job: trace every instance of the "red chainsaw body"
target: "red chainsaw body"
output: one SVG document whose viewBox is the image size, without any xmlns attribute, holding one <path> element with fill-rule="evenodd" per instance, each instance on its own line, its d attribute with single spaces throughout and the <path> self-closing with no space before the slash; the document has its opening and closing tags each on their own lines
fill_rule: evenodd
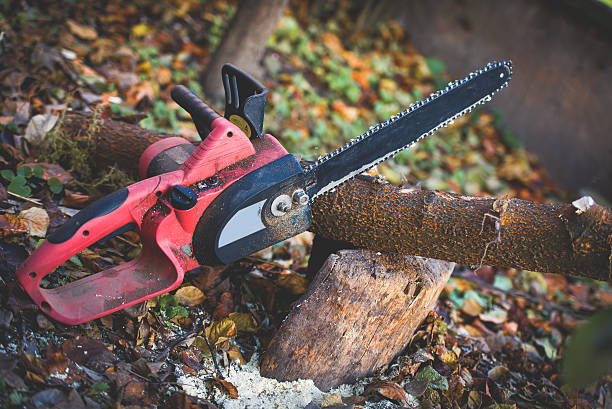
<svg viewBox="0 0 612 409">
<path fill-rule="evenodd" d="M 56 234 L 52 235 L 37 248 L 16 273 L 19 282 L 37 305 L 52 318 L 67 324 L 76 324 L 88 321 L 175 289 L 180 285 L 186 272 L 199 266 L 191 247 L 194 228 L 211 202 L 236 181 L 245 175 L 287 154 L 285 150 L 275 138 L 269 135 L 251 140 L 236 126 L 221 116 L 212 122 L 211 132 L 178 170 L 145 179 L 119 191 L 91 206 L 93 210 L 79 218 L 80 213 Z M 53 289 L 42 289 L 39 281 L 72 256 L 130 223 L 135 224 L 141 235 L 142 251 L 134 260 Z M 179 210 L 172 206 L 169 193 L 176 185 L 193 188 L 197 194 L 197 203 L 187 210 Z M 163 140 L 151 146 L 143 156 L 145 166 L 150 157 L 169 145 Z M 219 185 L 198 189 L 198 183 L 213 176 L 218 177 Z M 174 144 L 181 142 L 174 137 Z"/>
</svg>

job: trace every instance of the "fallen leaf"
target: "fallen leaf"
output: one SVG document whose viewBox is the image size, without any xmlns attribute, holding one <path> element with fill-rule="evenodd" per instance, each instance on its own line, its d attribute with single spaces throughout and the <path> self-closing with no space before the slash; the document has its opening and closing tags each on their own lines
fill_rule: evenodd
<svg viewBox="0 0 612 409">
<path fill-rule="evenodd" d="M 300 295 L 306 292 L 307 287 L 308 289 L 309 282 L 306 278 L 294 272 L 287 271 L 283 271 L 279 276 L 276 281 L 279 286 L 288 290 L 294 295 Z"/>
<path fill-rule="evenodd" d="M 179 301 L 179 304 L 189 306 L 196 306 L 201 304 L 206 298 L 204 294 L 199 288 L 192 286 L 186 286 L 179 288 L 175 294 Z"/>
<path fill-rule="evenodd" d="M 116 358 L 112 352 L 108 350 L 105 344 L 85 337 L 78 336 L 74 339 L 66 341 L 62 345 L 62 350 L 70 359 L 79 364 L 87 364 L 97 362 L 107 364 L 112 363 Z"/>
<path fill-rule="evenodd" d="M 53 407 L 60 402 L 64 401 L 65 397 L 63 393 L 58 389 L 45 389 L 33 395 L 30 399 L 29 403 L 33 405 L 37 409 L 44 409 Z"/>
<path fill-rule="evenodd" d="M 483 310 L 483 307 L 476 301 L 470 298 L 466 299 L 465 299 L 463 304 L 460 309 L 461 309 L 461 311 L 471 316 L 477 316 L 481 314 Z"/>
<path fill-rule="evenodd" d="M 321 408 L 325 408 L 337 406 L 342 406 L 343 404 L 341 395 L 337 393 L 327 393 L 322 397 L 320 405 Z"/>
<path fill-rule="evenodd" d="M 36 319 L 36 320 L 38 327 L 44 330 L 50 330 L 56 328 L 53 324 L 47 317 L 42 314 L 37 314 Z"/>
<path fill-rule="evenodd" d="M 71 183 L 74 179 L 72 175 L 59 165 L 55 164 L 42 162 L 38 163 L 34 162 L 25 163 L 21 166 L 27 166 L 33 169 L 37 166 L 41 167 L 43 171 L 42 179 L 46 181 L 54 177 L 58 178 L 64 185 Z M 65 205 L 69 207 L 71 206 Z"/>
<path fill-rule="evenodd" d="M 66 22 L 71 33 L 80 38 L 84 40 L 93 40 L 97 39 L 98 35 L 95 29 L 91 27 L 80 24 L 73 20 L 69 18 Z"/>
<path fill-rule="evenodd" d="M 150 402 L 150 394 L 147 393 L 147 385 L 145 382 L 137 381 L 131 381 L 124 386 L 123 393 L 123 398 L 122 402 L 128 405 L 133 404 L 145 405 L 148 402 Z"/>
<path fill-rule="evenodd" d="M 510 370 L 506 367 L 502 365 L 500 365 L 495 367 L 488 371 L 487 376 L 492 380 L 496 382 L 500 380 L 505 380 L 510 374 Z"/>
<path fill-rule="evenodd" d="M 231 361 L 239 361 L 241 365 L 245 365 L 247 363 L 241 352 L 237 346 L 232 344 L 227 352 L 227 353 Z"/>
<path fill-rule="evenodd" d="M 37 144 L 41 142 L 47 133 L 53 129 L 59 118 L 59 115 L 47 114 L 39 114 L 32 117 L 27 126 L 25 132 L 25 138 L 32 143 Z"/>
<path fill-rule="evenodd" d="M 16 215 L 8 214 L 2 214 L 0 217 L 0 237 L 9 237 L 14 235 L 26 233 L 28 232 L 28 228 L 24 221 L 20 217 Z"/>
<path fill-rule="evenodd" d="M 217 346 L 218 347 L 227 342 L 231 338 L 235 337 L 237 333 L 236 324 L 230 318 L 225 318 L 220 321 L 214 322 L 208 327 L 206 329 L 206 335 L 211 345 Z"/>
<path fill-rule="evenodd" d="M 479 318 L 483 321 L 490 322 L 496 324 L 502 324 L 507 318 L 507 311 L 500 309 L 494 309 L 490 311 L 487 311 L 489 312 L 479 314 Z"/>
<path fill-rule="evenodd" d="M 215 385 L 225 394 L 229 397 L 233 399 L 237 399 L 239 395 L 238 394 L 237 388 L 230 382 L 219 378 L 210 378 L 206 379 L 212 381 L 214 385 Z"/>
<path fill-rule="evenodd" d="M 434 389 L 448 390 L 448 381 L 445 377 L 440 374 L 431 366 L 426 366 L 418 372 L 414 379 L 421 381 L 427 381 L 429 382 L 428 386 Z"/>
<path fill-rule="evenodd" d="M 50 220 L 49 216 L 46 211 L 47 210 L 37 207 L 33 207 L 26 210 L 21 211 L 19 215 L 21 219 L 27 227 L 29 235 L 35 237 L 44 238 L 47 232 Z"/>
<path fill-rule="evenodd" d="M 258 327 L 257 323 L 251 313 L 243 313 L 233 312 L 228 315 L 228 318 L 232 320 L 235 323 L 237 331 L 241 332 L 245 332 L 254 333 L 258 331 Z"/>
<path fill-rule="evenodd" d="M 201 354 L 197 345 L 193 345 L 181 352 L 181 361 L 186 365 L 193 369 L 198 371 L 202 369 L 203 365 L 201 362 L 203 358 Z"/>
<path fill-rule="evenodd" d="M 388 399 L 393 400 L 403 405 L 408 405 L 409 401 L 408 403 L 406 392 L 400 387 L 396 384 L 388 381 L 379 382 L 366 386 L 364 393 L 366 396 L 376 392 Z"/>
<path fill-rule="evenodd" d="M 220 320 L 229 315 L 229 313 L 234 309 L 234 304 L 230 292 L 224 292 L 219 296 L 219 300 L 213 312 L 213 320 Z"/>
</svg>

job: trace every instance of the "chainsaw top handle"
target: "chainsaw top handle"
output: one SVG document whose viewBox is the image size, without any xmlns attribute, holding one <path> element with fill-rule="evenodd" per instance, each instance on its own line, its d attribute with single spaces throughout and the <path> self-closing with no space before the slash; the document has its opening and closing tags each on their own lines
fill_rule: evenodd
<svg viewBox="0 0 612 409">
<path fill-rule="evenodd" d="M 202 140 L 207 136 L 213 127 L 212 125 L 214 120 L 222 116 L 208 105 L 195 93 L 183 85 L 177 85 L 172 88 L 171 93 L 173 100 L 190 114 Z"/>
</svg>

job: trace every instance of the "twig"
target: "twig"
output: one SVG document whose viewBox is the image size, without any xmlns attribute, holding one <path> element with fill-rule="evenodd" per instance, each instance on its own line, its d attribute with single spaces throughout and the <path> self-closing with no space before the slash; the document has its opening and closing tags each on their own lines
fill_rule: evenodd
<svg viewBox="0 0 612 409">
<path fill-rule="evenodd" d="M 36 205 L 36 206 L 44 208 L 44 205 L 37 199 L 31 199 L 11 192 L 7 192 L 8 194 L 9 195 L 17 199 Z M 62 206 L 58 206 L 58 208 L 64 215 L 69 217 L 73 217 L 75 213 L 73 213 L 67 210 L 68 209 L 73 210 Z"/>
<path fill-rule="evenodd" d="M 153 362 L 158 362 L 165 358 L 169 354 L 172 349 L 184 341 L 192 335 L 197 333 L 201 331 L 203 327 L 201 325 L 197 325 L 194 329 L 188 332 L 183 334 L 175 339 L 161 352 L 154 358 Z"/>
<path fill-rule="evenodd" d="M 224 380 L 223 374 L 222 373 L 219 367 L 215 356 L 215 352 L 212 348 L 206 335 L 205 331 L 203 331 L 203 337 L 211 353 L 212 360 L 216 370 L 219 378 L 223 380 Z"/>
</svg>

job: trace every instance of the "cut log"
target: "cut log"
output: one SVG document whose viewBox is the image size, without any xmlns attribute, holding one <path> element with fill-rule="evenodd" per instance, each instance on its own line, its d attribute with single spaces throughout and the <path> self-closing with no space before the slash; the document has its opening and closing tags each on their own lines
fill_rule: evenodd
<svg viewBox="0 0 612 409">
<path fill-rule="evenodd" d="M 317 274 L 307 291 L 283 323 L 270 343 L 262 361 L 260 370 L 262 375 L 280 380 L 313 379 L 316 386 L 323 390 L 328 390 L 340 384 L 350 382 L 367 375 L 388 364 L 407 346 L 416 328 L 432 309 L 442 288 L 452 273 L 454 263 L 394 254 L 383 254 L 365 250 L 342 250 L 330 256 Z"/>
<path fill-rule="evenodd" d="M 415 189 L 403 189 L 392 185 L 375 183 L 372 179 L 357 178 L 347 182 L 332 192 L 318 198 L 313 204 L 313 231 L 326 238 L 373 250 L 435 258 L 465 264 L 503 266 L 542 272 L 578 275 L 605 281 L 612 281 L 612 211 L 596 204 L 580 208 L 567 204 L 543 204 L 509 198 L 497 199 Z M 171 135 L 148 130 L 132 125 L 107 119 L 100 119 L 96 125 L 97 155 L 104 162 L 114 161 L 122 168 L 135 173 L 139 156 L 150 143 Z M 73 114 L 66 114 L 66 132 L 73 135 L 91 128 L 89 117 Z"/>
</svg>

